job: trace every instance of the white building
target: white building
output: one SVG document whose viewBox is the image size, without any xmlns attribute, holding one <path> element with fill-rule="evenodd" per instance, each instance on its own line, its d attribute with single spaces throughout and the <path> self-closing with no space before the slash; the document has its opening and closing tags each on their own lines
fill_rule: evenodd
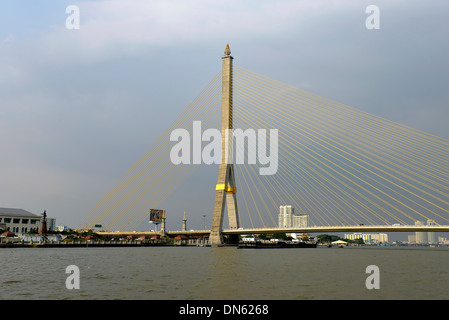
<svg viewBox="0 0 449 320">
<path fill-rule="evenodd" d="M 434 244 L 438 241 L 436 241 L 436 237 L 435 232 L 427 232 L 427 242 L 430 244 Z M 435 221 L 431 220 L 427 220 L 427 225 L 435 225 Z"/>
<path fill-rule="evenodd" d="M 308 227 L 309 223 L 309 216 L 304 214 L 300 215 L 295 215 L 294 210 L 294 208 L 290 205 L 286 205 L 288 206 L 280 206 L 278 221 L 278 225 L 280 228 L 291 227 Z"/>
<path fill-rule="evenodd" d="M 68 231 L 69 229 L 67 226 L 63 225 L 64 226 L 59 225 L 57 226 L 56 227 L 56 231 L 62 232 L 63 231 Z"/>
<path fill-rule="evenodd" d="M 418 244 L 423 244 L 427 243 L 426 238 L 426 233 L 424 232 L 415 232 L 415 243 Z M 420 221 L 415 221 L 415 225 L 418 226 L 423 226 L 423 223 Z"/>
<path fill-rule="evenodd" d="M 384 233 L 374 234 L 358 233 L 354 233 L 352 234 L 345 234 L 344 238 L 350 240 L 362 239 L 365 243 L 371 244 L 382 243 L 386 243 L 389 241 L 388 236 L 389 235 Z"/>
<path fill-rule="evenodd" d="M 40 229 L 41 220 L 41 216 L 34 214 L 22 209 L 10 208 L 0 208 L 0 224 L 4 225 L 5 229 L 4 230 L 10 231 L 19 234 L 25 233 L 33 231 L 38 233 Z"/>
</svg>

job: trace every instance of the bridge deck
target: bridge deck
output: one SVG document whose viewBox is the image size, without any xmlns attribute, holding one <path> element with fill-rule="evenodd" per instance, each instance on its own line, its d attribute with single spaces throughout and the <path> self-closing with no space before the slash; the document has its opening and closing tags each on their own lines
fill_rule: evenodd
<svg viewBox="0 0 449 320">
<path fill-rule="evenodd" d="M 449 225 L 423 225 L 419 226 L 411 225 L 396 225 L 392 226 L 378 225 L 358 225 L 356 226 L 318 226 L 298 228 L 249 228 L 229 229 L 225 229 L 221 232 L 226 235 L 235 234 L 259 234 L 282 233 L 312 233 L 335 232 L 449 232 Z M 207 236 L 210 234 L 210 230 L 189 230 L 187 231 L 167 231 L 166 234 L 170 236 L 182 235 L 191 236 Z M 118 232 L 96 232 L 100 235 L 117 236 L 126 236 L 130 234 L 134 234 L 138 236 L 145 235 L 151 236 L 160 234 L 160 232 L 153 231 L 141 232 Z"/>
</svg>

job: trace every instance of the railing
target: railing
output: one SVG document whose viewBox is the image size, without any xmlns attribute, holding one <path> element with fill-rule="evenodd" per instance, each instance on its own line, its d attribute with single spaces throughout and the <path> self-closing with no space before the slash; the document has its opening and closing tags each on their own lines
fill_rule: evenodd
<svg viewBox="0 0 449 320">
<path fill-rule="evenodd" d="M 328 232 L 332 232 L 369 231 L 409 232 L 449 232 L 449 225 L 353 225 L 351 226 L 321 226 L 299 227 L 275 228 L 250 228 L 228 229 L 223 230 L 223 234 L 234 234 L 257 233 L 307 233 Z"/>
<path fill-rule="evenodd" d="M 294 227 L 280 228 L 276 227 L 268 228 L 249 228 L 227 229 L 222 230 L 222 234 L 227 234 L 276 233 L 308 233 L 331 232 L 350 232 L 354 231 L 367 232 L 381 231 L 388 232 L 449 232 L 449 225 L 351 225 L 347 226 L 321 226 L 299 227 Z M 194 230 L 184 231 L 166 231 L 166 235 L 173 236 L 182 234 L 188 236 L 207 236 L 210 234 L 210 230 Z M 125 236 L 130 234 L 139 235 L 148 235 L 161 234 L 156 232 L 99 232 L 100 235 L 104 235 Z"/>
</svg>

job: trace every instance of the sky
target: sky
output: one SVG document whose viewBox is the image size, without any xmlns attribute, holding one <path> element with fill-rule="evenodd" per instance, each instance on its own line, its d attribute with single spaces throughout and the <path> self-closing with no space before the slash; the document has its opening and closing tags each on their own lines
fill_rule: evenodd
<svg viewBox="0 0 449 320">
<path fill-rule="evenodd" d="M 74 226 L 154 142 L 220 70 L 223 51 L 229 41 L 235 65 L 293 86 L 397 122 L 449 139 L 449 89 L 449 68 L 447 58 L 449 54 L 449 4 L 443 0 L 416 1 L 346 0 L 315 1 L 309 0 L 245 1 L 176 0 L 172 1 L 130 0 L 75 1 L 51 0 L 30 1 L 0 0 L 0 207 L 21 208 L 40 215 L 46 209 L 49 217 L 55 217 L 58 225 Z M 370 4 L 379 7 L 379 29 L 368 29 L 365 23 L 370 14 L 365 11 Z M 67 29 L 66 21 L 70 14 L 65 11 L 70 4 L 79 7 L 79 29 Z M 191 216 L 189 227 L 202 228 L 204 221 L 201 213 Z"/>
</svg>

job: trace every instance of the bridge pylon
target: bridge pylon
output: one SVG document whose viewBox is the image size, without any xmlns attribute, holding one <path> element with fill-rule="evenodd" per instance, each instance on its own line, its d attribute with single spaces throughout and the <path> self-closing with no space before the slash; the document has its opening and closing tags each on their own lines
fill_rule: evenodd
<svg viewBox="0 0 449 320">
<path fill-rule="evenodd" d="M 232 135 L 233 121 L 233 71 L 232 64 L 233 58 L 230 51 L 229 44 L 227 44 L 222 61 L 222 106 L 221 125 L 222 145 L 221 162 L 219 167 L 214 207 L 213 218 L 210 235 L 210 239 L 211 245 L 216 246 L 222 245 L 224 241 L 222 233 L 224 212 L 225 206 L 227 207 L 229 226 L 230 229 L 239 229 L 239 217 L 233 161 Z"/>
</svg>

